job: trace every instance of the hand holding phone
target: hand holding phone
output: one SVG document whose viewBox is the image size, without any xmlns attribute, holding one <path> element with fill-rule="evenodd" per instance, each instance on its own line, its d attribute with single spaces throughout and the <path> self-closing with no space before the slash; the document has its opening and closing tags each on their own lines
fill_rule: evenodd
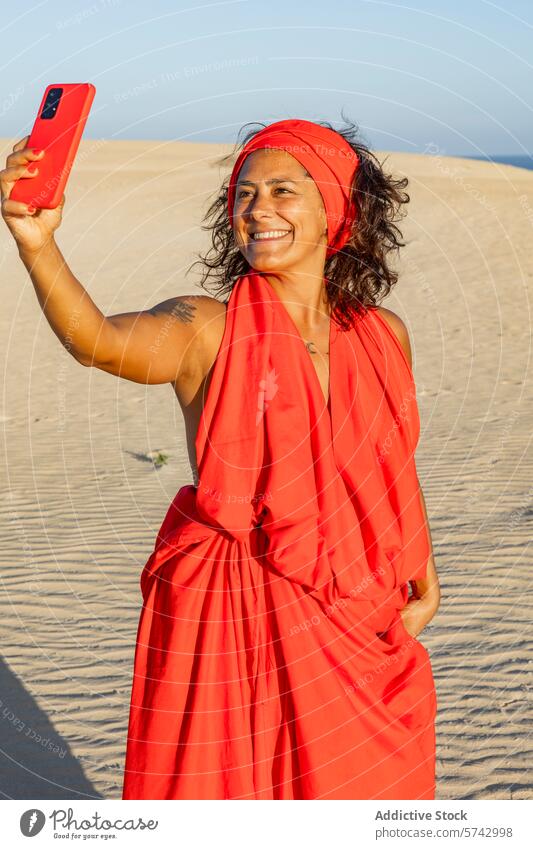
<svg viewBox="0 0 533 849">
<path fill-rule="evenodd" d="M 25 203 L 11 199 L 12 190 L 19 180 L 34 179 L 38 172 L 38 163 L 45 155 L 44 150 L 38 156 L 27 144 L 30 137 L 26 136 L 14 145 L 13 152 L 6 158 L 6 168 L 0 172 L 1 208 L 3 219 L 20 249 L 30 253 L 38 252 L 52 237 L 54 232 L 60 224 L 65 198 L 64 194 L 59 206 L 52 210 L 39 210 Z M 28 169 L 34 167 L 33 173 Z"/>
</svg>

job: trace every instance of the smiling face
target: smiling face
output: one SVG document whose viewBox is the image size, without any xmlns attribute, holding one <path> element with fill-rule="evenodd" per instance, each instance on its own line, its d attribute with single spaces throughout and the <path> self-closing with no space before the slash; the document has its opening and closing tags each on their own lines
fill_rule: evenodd
<svg viewBox="0 0 533 849">
<path fill-rule="evenodd" d="M 288 270 L 308 263 L 311 258 L 324 263 L 327 244 L 327 222 L 323 200 L 315 182 L 300 163 L 288 151 L 266 148 L 252 152 L 246 157 L 238 175 L 233 213 L 234 219 L 233 225 L 236 242 L 241 252 L 252 268 L 260 272 Z"/>
</svg>

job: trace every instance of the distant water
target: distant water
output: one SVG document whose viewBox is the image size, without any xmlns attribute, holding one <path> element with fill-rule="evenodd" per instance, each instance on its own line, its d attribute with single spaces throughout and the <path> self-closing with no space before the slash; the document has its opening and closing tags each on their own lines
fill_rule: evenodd
<svg viewBox="0 0 533 849">
<path fill-rule="evenodd" d="M 512 165 L 516 167 L 528 169 L 529 170 L 533 170 L 533 155 L 493 155 L 489 156 L 469 156 L 463 157 L 486 161 L 490 161 L 505 164 Z"/>
</svg>

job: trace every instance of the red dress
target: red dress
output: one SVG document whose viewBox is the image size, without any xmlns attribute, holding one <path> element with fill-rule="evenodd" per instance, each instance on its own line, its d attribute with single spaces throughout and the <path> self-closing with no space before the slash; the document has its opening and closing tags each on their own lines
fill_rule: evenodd
<svg viewBox="0 0 533 849">
<path fill-rule="evenodd" d="M 358 318 L 348 332 L 330 321 L 330 393 L 327 405 L 315 369 L 292 318 L 266 277 L 254 272 L 237 279 L 227 306 L 226 324 L 196 438 L 199 486 L 182 486 L 169 508 L 140 579 L 143 601 L 136 646 L 122 799 L 435 799 L 435 693 L 430 657 L 423 644 L 409 635 L 398 613 L 408 599 L 408 580 L 425 577 L 430 545 L 419 493 L 414 456 L 420 427 L 412 372 L 396 335 L 375 308 Z"/>
</svg>

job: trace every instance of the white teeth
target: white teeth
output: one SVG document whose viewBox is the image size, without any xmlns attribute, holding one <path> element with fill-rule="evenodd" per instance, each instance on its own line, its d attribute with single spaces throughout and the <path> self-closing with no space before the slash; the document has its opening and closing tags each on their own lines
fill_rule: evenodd
<svg viewBox="0 0 533 849">
<path fill-rule="evenodd" d="M 285 230 L 274 230 L 270 231 L 252 234 L 254 240 L 268 239 L 275 238 L 279 238 L 285 235 L 291 231 Z"/>
</svg>

